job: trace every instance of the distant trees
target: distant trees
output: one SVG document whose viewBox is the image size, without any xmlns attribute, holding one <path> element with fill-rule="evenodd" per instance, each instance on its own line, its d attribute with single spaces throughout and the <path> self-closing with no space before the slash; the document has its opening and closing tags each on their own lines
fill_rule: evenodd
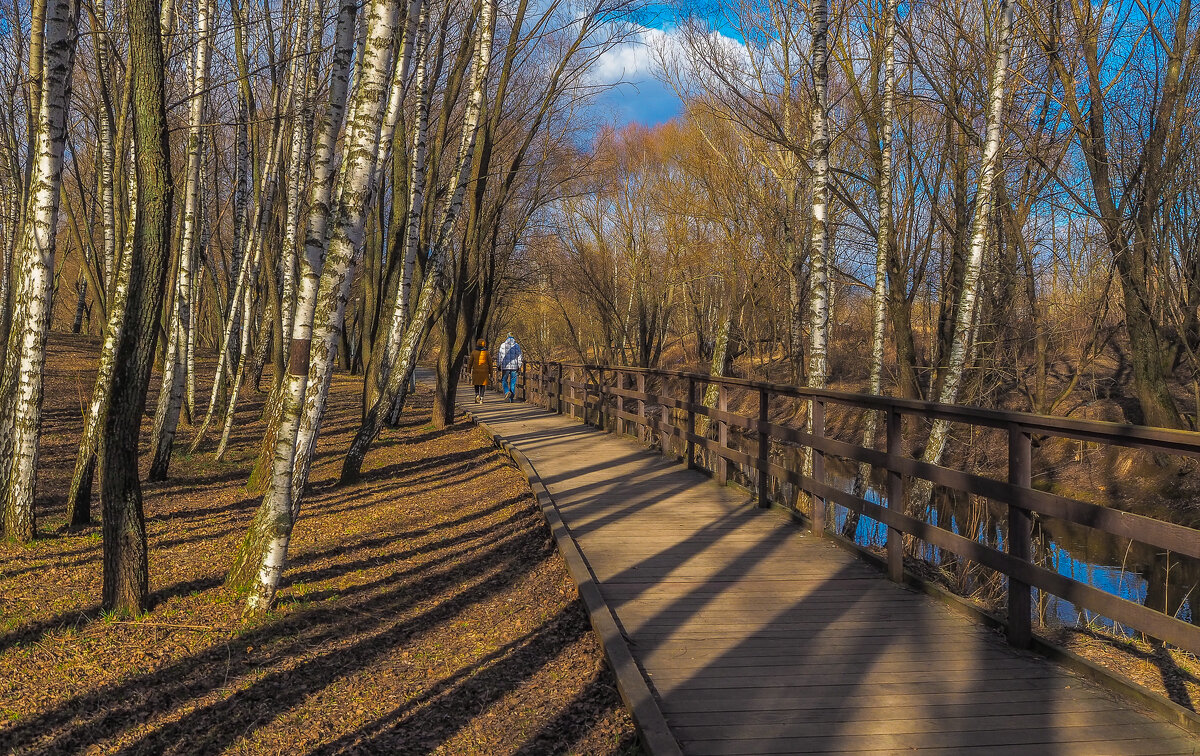
<svg viewBox="0 0 1200 756">
<path fill-rule="evenodd" d="M 635 331 L 627 320 L 638 302 L 671 303 L 658 327 L 664 347 L 654 358 L 721 369 L 711 358 L 714 329 L 680 296 L 694 291 L 696 278 L 681 274 L 681 261 L 709 247 L 749 286 L 743 328 L 731 330 L 739 370 L 820 387 L 827 379 L 841 386 L 943 401 L 985 402 L 1057 413 L 1079 405 L 1083 376 L 1115 363 L 1135 400 L 1126 419 L 1171 427 L 1197 426 L 1200 314 L 1195 259 L 1194 179 L 1182 174 L 1195 164 L 1195 114 L 1185 104 L 1199 95 L 1200 17 L 1190 1 L 1148 12 L 1135 3 L 1019 2 L 898 4 L 887 0 L 862 0 L 827 9 L 820 0 L 800 4 L 753 0 L 719 4 L 702 14 L 682 5 L 677 25 L 659 53 L 660 73 L 683 97 L 686 111 L 674 122 L 647 131 L 635 126 L 596 141 L 597 159 L 614 145 L 671 142 L 674 149 L 640 148 L 623 162 L 599 160 L 575 197 L 557 206 L 554 230 L 540 247 L 539 271 L 568 296 L 536 308 L 539 329 L 556 328 L 577 357 L 633 361 L 615 346 Z M 657 265 L 647 283 L 615 263 L 632 230 L 641 229 L 672 263 Z M 741 204 L 710 203 L 694 184 L 659 177 L 693 176 L 700 160 L 726 167 Z M 932 422 L 924 456 L 939 460 L 948 428 Z M 651 182 L 657 186 L 617 212 L 611 198 Z M 720 239 L 713 229 L 740 224 L 743 239 Z M 670 229 L 685 226 L 694 232 L 685 240 L 673 240 Z M 875 439 L 878 419 L 868 418 L 863 438 Z"/>
</svg>

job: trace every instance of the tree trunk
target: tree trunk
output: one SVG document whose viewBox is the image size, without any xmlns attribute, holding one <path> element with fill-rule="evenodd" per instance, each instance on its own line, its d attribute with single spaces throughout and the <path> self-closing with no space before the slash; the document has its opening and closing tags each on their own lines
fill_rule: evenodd
<svg viewBox="0 0 1200 756">
<path fill-rule="evenodd" d="M 155 340 L 168 266 L 173 191 L 165 101 L 164 65 L 159 0 L 129 0 L 127 4 L 134 104 L 134 131 L 137 160 L 137 217 L 132 244 L 126 323 L 118 342 L 111 405 L 106 422 L 101 465 L 102 486 L 104 573 L 103 606 L 126 616 L 144 611 L 148 594 L 148 555 L 138 467 L 139 431 L 154 354 Z"/>
<path fill-rule="evenodd" d="M 211 0 L 200 0 L 197 5 L 197 42 L 192 63 L 186 177 L 178 271 L 171 329 L 171 342 L 164 365 L 159 399 L 153 427 L 152 442 L 155 452 L 147 478 L 152 481 L 166 480 L 175 436 L 187 386 L 188 346 L 192 329 L 192 271 L 195 246 L 201 222 L 200 194 L 203 172 L 201 160 L 204 108 L 208 84 Z"/>
<path fill-rule="evenodd" d="M 3 510 L 4 531 L 7 537 L 27 542 L 35 536 L 34 500 L 41 419 L 46 340 L 50 323 L 63 156 L 66 142 L 66 119 L 71 95 L 70 80 L 78 34 L 77 26 L 80 7 L 76 0 L 53 0 L 46 9 L 43 79 L 31 162 L 30 199 L 18 258 L 21 262 L 21 281 L 18 288 L 21 316 L 15 323 L 15 339 L 10 340 L 7 359 L 17 367 L 11 374 L 7 369 L 5 377 L 16 382 L 5 390 L 13 393 L 11 411 L 11 456 L 7 456 Z"/>
<path fill-rule="evenodd" d="M 91 497 L 94 475 L 103 431 L 107 425 L 107 417 L 112 398 L 112 390 L 117 361 L 117 349 L 121 342 L 125 321 L 133 252 L 132 244 L 137 224 L 137 180 L 136 167 L 131 159 L 129 168 L 128 187 L 130 203 L 129 226 L 115 281 L 111 285 L 110 308 L 94 387 L 67 500 L 67 515 L 71 527 L 87 526 L 91 521 Z"/>
<path fill-rule="evenodd" d="M 347 151 L 340 178 L 338 207 L 324 264 L 321 258 L 328 207 L 328 191 L 336 117 L 326 119 L 316 157 L 313 199 L 316 218 L 310 217 L 300 296 L 292 333 L 287 385 L 272 468 L 271 484 L 231 570 L 229 583 L 251 588 L 245 612 L 254 615 L 264 613 L 273 601 L 286 560 L 291 532 L 298 514 L 300 499 L 331 376 L 330 353 L 338 333 L 354 258 L 361 240 L 367 209 L 362 201 L 369 188 L 378 141 L 381 101 L 391 56 L 397 8 L 394 0 L 373 0 L 368 11 L 368 31 L 346 134 Z M 331 97 L 330 116 L 340 116 L 339 98 L 344 96 L 354 8 L 344 3 L 340 12 Z M 320 337 L 315 345 L 311 343 L 314 330 Z M 307 438 L 301 438 L 306 422 L 309 428 Z"/>
<path fill-rule="evenodd" d="M 883 99 L 880 118 L 882 137 L 877 194 L 878 211 L 875 276 L 872 301 L 872 332 L 870 374 L 868 391 L 875 395 L 883 395 L 883 370 L 888 304 L 888 261 L 891 254 L 893 145 L 893 120 L 896 82 L 895 67 L 896 0 L 885 0 L 883 5 L 884 23 Z M 878 425 L 878 412 L 867 411 L 862 436 L 864 447 L 874 448 Z M 859 466 L 854 487 L 854 496 L 863 497 L 869 485 L 871 465 L 864 463 Z M 857 529 L 858 513 L 850 511 L 842 534 L 852 539 Z"/>
<path fill-rule="evenodd" d="M 344 459 L 340 480 L 343 485 L 358 479 L 366 453 L 383 426 L 393 406 L 402 403 L 428 322 L 433 312 L 442 284 L 448 237 L 462 205 L 482 114 L 494 31 L 494 0 L 483 0 L 476 47 L 471 92 L 463 118 L 463 130 L 456 172 L 452 175 L 445 208 L 434 241 L 426 275 L 414 316 L 407 326 L 396 366 L 390 371 L 385 392 L 367 413 Z"/>
<path fill-rule="evenodd" d="M 829 184 L 829 125 L 827 95 L 828 71 L 828 0 L 814 0 L 811 11 L 810 24 L 813 36 L 812 53 L 814 96 L 812 116 L 812 214 L 809 304 L 809 346 L 808 365 L 805 386 L 822 389 L 827 385 L 828 369 L 827 364 L 830 287 L 829 277 L 830 253 L 828 226 Z M 812 448 L 806 446 L 803 464 L 804 475 L 810 475 L 812 468 Z M 808 422 L 812 427 L 813 409 L 809 401 Z"/>
<path fill-rule="evenodd" d="M 1005 97 L 1005 85 L 1010 59 L 1013 16 L 1013 0 L 1002 0 L 999 12 L 997 31 L 997 57 L 991 80 L 986 137 L 976 196 L 972 231 L 953 337 L 937 401 L 944 403 L 956 403 L 967 365 L 974 333 L 983 260 L 991 220 L 995 182 L 1002 179 L 998 170 L 1003 154 L 1002 132 Z M 922 458 L 925 463 L 939 464 L 949 433 L 949 422 L 940 419 L 933 422 Z M 919 482 L 914 495 L 915 500 L 927 499 L 931 486 L 926 482 Z"/>
</svg>

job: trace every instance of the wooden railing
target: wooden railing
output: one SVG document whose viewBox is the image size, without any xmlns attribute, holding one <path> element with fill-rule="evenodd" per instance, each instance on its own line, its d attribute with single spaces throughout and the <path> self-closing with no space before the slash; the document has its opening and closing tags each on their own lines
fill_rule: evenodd
<svg viewBox="0 0 1200 756">
<path fill-rule="evenodd" d="M 1032 560 L 1032 515 L 1056 518 L 1200 560 L 1200 530 L 1032 488 L 1032 441 L 1059 438 L 1141 449 L 1156 454 L 1200 458 L 1200 433 L 1054 417 L 798 387 L 672 371 L 594 365 L 528 362 L 518 382 L 518 398 L 618 433 L 657 436 L 666 454 L 672 438 L 682 441 L 684 462 L 695 468 L 698 448 L 712 454 L 714 478 L 723 485 L 729 481 L 731 462 L 753 473 L 750 483 L 760 506 L 769 506 L 770 479 L 789 482 L 813 498 L 812 532 L 826 536 L 825 503 L 832 502 L 886 525 L 887 571 L 892 580 L 903 581 L 904 535 L 909 535 L 1007 576 L 1007 636 L 1013 645 L 1024 648 L 1031 642 L 1031 586 L 1192 653 L 1200 653 L 1200 627 L 1048 569 Z M 903 454 L 903 423 L 905 416 L 946 421 L 1007 432 L 1008 444 L 1007 481 L 927 463 Z M 1005 550 L 999 550 L 906 513 L 906 481 L 920 480 L 982 497 L 1008 507 Z M 824 432 L 828 404 L 884 413 L 887 448 L 880 450 L 833 439 Z M 827 455 L 870 465 L 884 473 L 886 506 L 863 499 L 826 482 L 825 465 Z M 805 430 L 770 422 L 770 400 L 781 395 L 811 403 L 811 425 Z M 812 449 L 811 476 L 787 468 L 770 458 L 771 441 Z M 727 411 L 732 391 L 757 393 L 758 416 L 748 417 Z M 683 398 L 648 391 L 647 382 L 661 386 L 674 382 L 687 393 Z M 730 428 L 736 428 L 756 452 L 752 454 L 730 447 Z M 719 390 L 714 409 L 703 404 L 701 391 L 712 385 Z M 697 417 L 712 423 L 707 433 L 697 434 Z M 684 421 L 681 428 L 669 420 L 671 410 Z M 1194 612 L 1200 597 L 1191 597 Z"/>
</svg>

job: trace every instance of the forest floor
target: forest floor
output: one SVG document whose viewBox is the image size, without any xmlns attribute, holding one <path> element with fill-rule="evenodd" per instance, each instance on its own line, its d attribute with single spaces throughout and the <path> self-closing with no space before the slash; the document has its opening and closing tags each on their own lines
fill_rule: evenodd
<svg viewBox="0 0 1200 756">
<path fill-rule="evenodd" d="M 336 375 L 304 513 L 295 531 L 278 605 L 265 620 L 250 625 L 239 618 L 244 600 L 222 584 L 227 569 L 260 499 L 243 488 L 263 431 L 261 394 L 242 401 L 228 457 L 214 462 L 212 438 L 192 457 L 182 453 L 192 430 L 182 423 L 169 481 L 144 486 L 153 609 L 140 619 L 123 622 L 100 612 L 101 536 L 98 524 L 75 532 L 66 529 L 63 509 L 98 353 L 95 340 L 54 335 L 50 339 L 39 478 L 39 539 L 27 546 L 0 543 L 0 751 L 15 753 L 232 753 L 245 754 L 456 753 L 639 754 L 633 727 L 570 579 L 522 477 L 473 425 L 462 422 L 441 432 L 430 426 L 431 394 L 419 390 L 399 428 L 385 431 L 369 455 L 360 484 L 335 487 L 342 454 L 359 418 L 360 378 Z M 207 400 L 207 386 L 200 384 L 196 402 Z"/>
</svg>

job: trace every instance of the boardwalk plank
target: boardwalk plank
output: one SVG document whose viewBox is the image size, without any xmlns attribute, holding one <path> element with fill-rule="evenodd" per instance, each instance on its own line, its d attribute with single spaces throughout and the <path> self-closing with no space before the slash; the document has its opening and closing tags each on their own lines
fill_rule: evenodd
<svg viewBox="0 0 1200 756">
<path fill-rule="evenodd" d="M 722 487 L 627 441 L 527 405 L 502 403 L 492 396 L 471 411 L 523 452 L 550 493 L 567 529 L 574 538 L 685 754 L 781 753 L 979 753 L 1030 756 L 1195 754 L 1200 744 L 1177 727 L 1162 722 L 1046 660 L 1010 650 L 996 633 L 973 623 L 926 596 L 889 582 L 859 559 L 799 529 L 782 514 L 752 507 L 744 490 Z"/>
</svg>

